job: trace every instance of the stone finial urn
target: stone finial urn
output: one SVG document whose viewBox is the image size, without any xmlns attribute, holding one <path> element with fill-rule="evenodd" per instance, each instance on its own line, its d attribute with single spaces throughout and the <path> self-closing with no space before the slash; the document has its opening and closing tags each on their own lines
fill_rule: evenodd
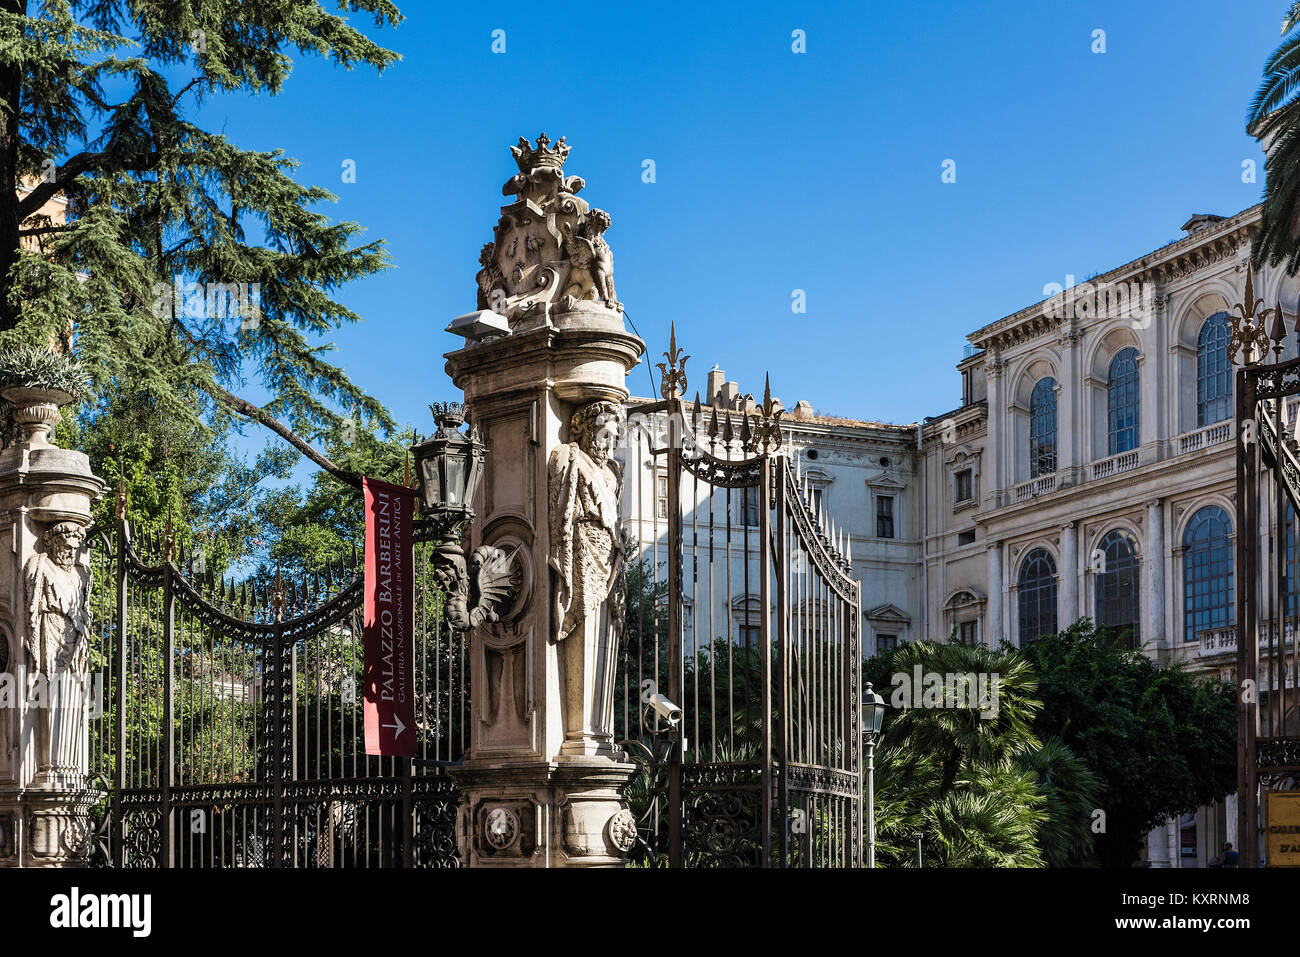
<svg viewBox="0 0 1300 957">
<path fill-rule="evenodd" d="M 72 401 L 73 395 L 61 389 L 18 386 L 10 386 L 0 391 L 0 396 L 13 404 L 13 420 L 23 431 L 23 442 L 30 448 L 44 448 L 53 446 L 48 437 L 61 419 L 60 407 Z"/>
</svg>

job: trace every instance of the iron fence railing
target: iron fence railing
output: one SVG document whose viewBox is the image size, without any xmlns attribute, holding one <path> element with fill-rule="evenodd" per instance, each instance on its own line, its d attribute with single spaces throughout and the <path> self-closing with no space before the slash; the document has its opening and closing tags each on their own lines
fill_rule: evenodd
<svg viewBox="0 0 1300 957">
<path fill-rule="evenodd" d="M 419 530 L 415 543 L 418 756 L 413 760 L 365 754 L 362 694 L 361 580 L 355 555 L 291 580 L 277 575 L 235 584 L 208 573 L 198 554 L 154 534 L 133 538 L 128 522 L 119 521 L 114 533 L 94 536 L 94 665 L 109 676 L 91 728 L 91 771 L 108 796 L 96 813 L 101 826 L 97 862 L 120 867 L 329 867 L 454 866 L 457 792 L 445 766 L 459 760 L 468 746 L 469 686 L 465 637 L 443 622 L 443 597 L 433 580 L 431 534 Z"/>
<path fill-rule="evenodd" d="M 784 451 L 770 400 L 749 409 L 721 410 L 671 399 L 629 410 L 627 520 L 630 533 L 629 614 L 618 680 L 615 731 L 646 770 L 630 796 L 641 821 L 641 862 L 677 866 L 860 866 L 862 859 L 860 708 L 860 598 L 844 536 L 832 528 Z M 667 728 L 644 704 L 660 692 L 682 709 L 681 724 Z"/>
</svg>

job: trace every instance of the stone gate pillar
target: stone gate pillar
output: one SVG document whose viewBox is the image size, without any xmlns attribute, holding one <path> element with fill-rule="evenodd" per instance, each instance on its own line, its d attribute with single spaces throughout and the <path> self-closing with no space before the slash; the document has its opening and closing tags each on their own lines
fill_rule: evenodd
<svg viewBox="0 0 1300 957">
<path fill-rule="evenodd" d="M 634 843 L 635 831 L 623 794 L 636 768 L 617 747 L 612 735 L 614 679 L 625 608 L 622 526 L 618 513 L 621 475 L 612 454 L 624 433 L 625 378 L 645 349 L 640 339 L 626 331 L 613 283 L 611 253 L 602 235 L 611 218 L 576 195 L 585 183 L 562 172 L 570 147 L 543 136 L 512 148 L 519 172 L 502 187 L 509 198 L 491 242 L 482 250 L 477 312 L 459 318 L 449 329 L 468 338 L 464 348 L 447 354 L 447 372 L 464 392 L 469 419 L 485 441 L 488 455 L 474 506 L 473 547 L 495 546 L 510 556 L 516 588 L 495 622 L 478 625 L 470 633 L 472 712 L 469 753 L 456 775 L 463 789 L 457 831 L 462 861 L 469 866 L 620 866 Z"/>
<path fill-rule="evenodd" d="M 47 438 L 69 396 L 57 390 L 6 389 L 3 396 L 14 404 L 14 418 L 25 434 L 23 440 L 0 451 L 0 867 L 46 867 L 84 864 L 89 854 L 91 838 L 89 811 L 103 794 L 91 788 L 87 779 L 89 715 L 94 684 L 89 662 L 91 573 L 85 547 L 85 530 L 91 519 L 90 504 L 104 492 L 104 483 L 92 473 L 86 454 L 56 447 Z"/>
</svg>

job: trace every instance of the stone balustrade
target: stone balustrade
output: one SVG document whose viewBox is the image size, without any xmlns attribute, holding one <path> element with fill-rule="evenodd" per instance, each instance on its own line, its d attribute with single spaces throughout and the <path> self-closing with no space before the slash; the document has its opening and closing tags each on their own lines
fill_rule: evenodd
<svg viewBox="0 0 1300 957">
<path fill-rule="evenodd" d="M 1232 420 L 1227 420 L 1190 432 L 1178 437 L 1178 454 L 1182 454 L 1203 449 L 1232 440 L 1234 431 Z"/>
<path fill-rule="evenodd" d="M 1137 450 L 1132 450 L 1092 463 L 1092 479 L 1098 479 L 1107 477 L 1137 468 L 1139 461 L 1139 454 Z"/>
</svg>

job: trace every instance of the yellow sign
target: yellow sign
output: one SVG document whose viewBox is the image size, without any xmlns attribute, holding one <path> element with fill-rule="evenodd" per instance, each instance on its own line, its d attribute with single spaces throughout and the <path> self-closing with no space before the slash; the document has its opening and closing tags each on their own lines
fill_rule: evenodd
<svg viewBox="0 0 1300 957">
<path fill-rule="evenodd" d="M 1265 792 L 1266 802 L 1265 808 L 1267 829 L 1266 864 L 1272 867 L 1300 867 L 1300 790 L 1279 792 Z"/>
</svg>

